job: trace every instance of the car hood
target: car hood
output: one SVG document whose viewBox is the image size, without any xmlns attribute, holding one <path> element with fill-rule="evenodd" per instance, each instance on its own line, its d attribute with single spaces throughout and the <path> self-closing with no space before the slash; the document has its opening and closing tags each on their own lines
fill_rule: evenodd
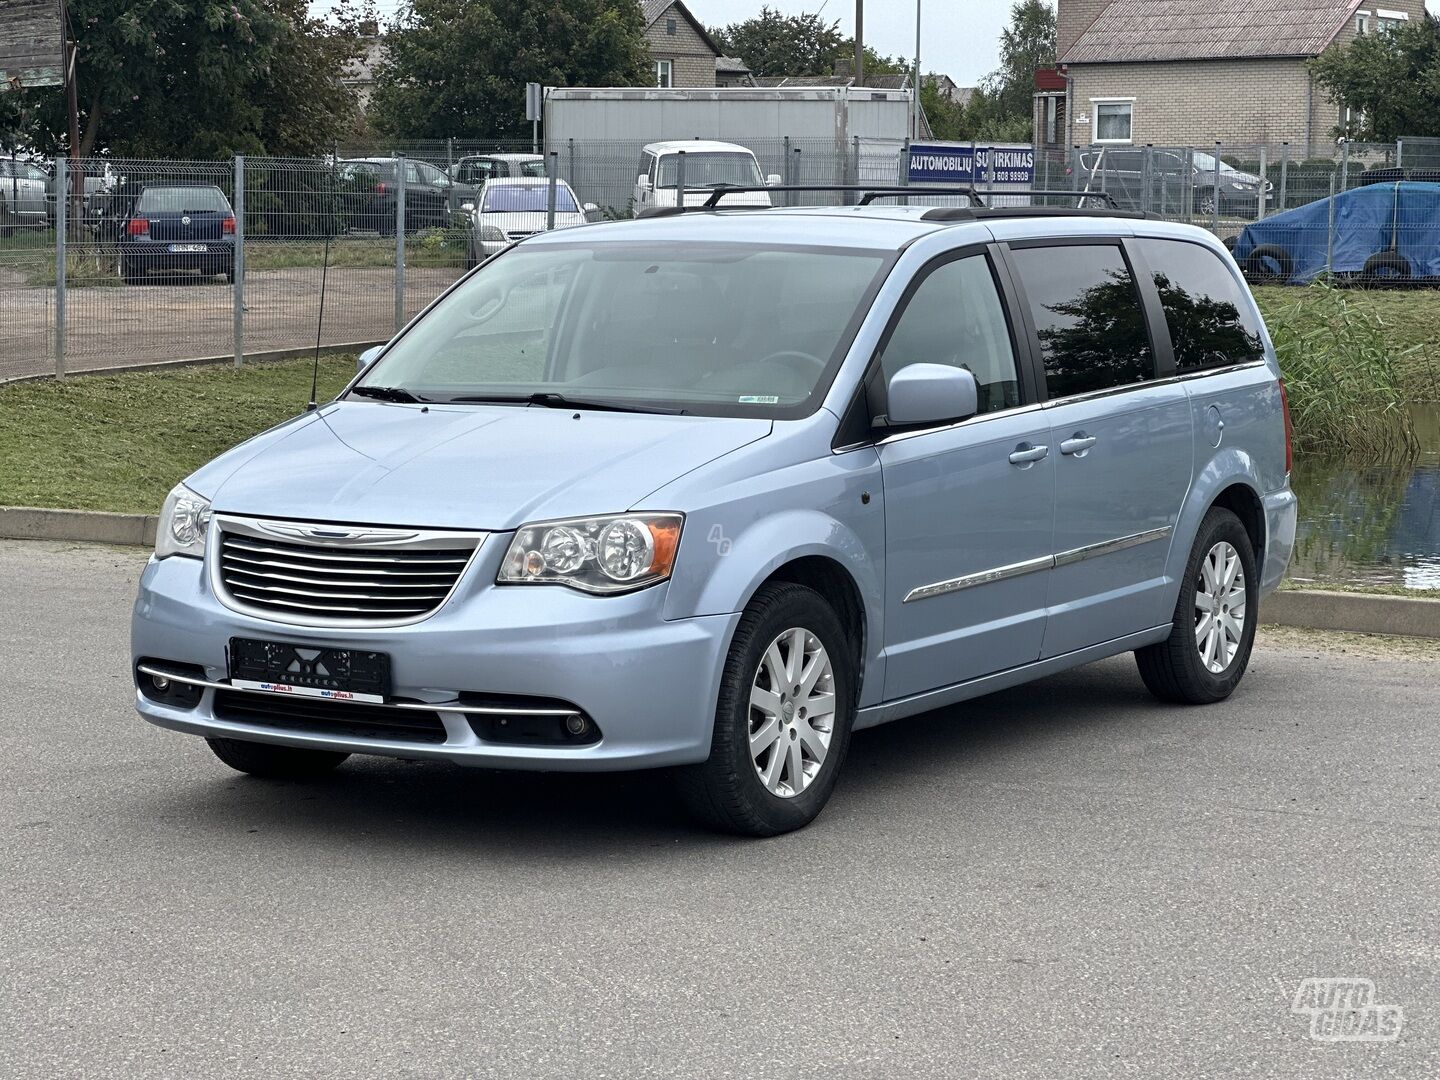
<svg viewBox="0 0 1440 1080">
<path fill-rule="evenodd" d="M 261 435 L 210 462 L 186 482 L 212 501 L 215 511 L 320 521 L 502 531 L 530 521 L 628 510 L 653 491 L 704 464 L 769 434 L 773 424 L 767 419 L 673 416 L 517 406 L 413 406 L 364 401 L 341 401 Z"/>
</svg>

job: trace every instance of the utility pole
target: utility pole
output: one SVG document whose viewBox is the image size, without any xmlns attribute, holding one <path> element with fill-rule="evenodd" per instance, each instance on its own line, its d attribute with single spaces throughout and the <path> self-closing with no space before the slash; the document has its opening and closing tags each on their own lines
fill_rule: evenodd
<svg viewBox="0 0 1440 1080">
<path fill-rule="evenodd" d="M 863 10 L 864 0 L 856 0 L 855 32 L 854 86 L 864 86 L 864 51 Z"/>
<path fill-rule="evenodd" d="M 912 88 L 913 94 L 913 107 L 912 140 L 919 140 L 922 136 L 920 123 L 921 111 L 921 6 L 922 0 L 916 0 L 916 29 L 914 79 Z"/>
</svg>

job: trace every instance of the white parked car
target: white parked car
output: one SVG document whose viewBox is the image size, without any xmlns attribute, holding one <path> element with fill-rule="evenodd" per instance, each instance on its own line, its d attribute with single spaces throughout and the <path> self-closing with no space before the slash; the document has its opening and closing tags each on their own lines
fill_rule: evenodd
<svg viewBox="0 0 1440 1080">
<path fill-rule="evenodd" d="M 472 209 L 472 239 L 467 265 L 472 267 L 499 253 L 513 241 L 547 230 L 550 179 L 542 177 L 500 177 L 485 182 Z M 557 178 L 555 182 L 555 207 L 554 228 L 558 230 L 585 224 L 598 209 L 593 203 L 581 204 L 568 183 Z"/>
<path fill-rule="evenodd" d="M 633 199 L 633 212 L 636 217 L 644 210 L 656 207 L 675 207 L 680 155 L 684 154 L 685 206 L 700 206 L 706 202 L 714 188 L 725 186 L 747 187 L 778 186 L 783 180 L 776 173 L 763 178 L 755 154 L 746 147 L 725 142 L 696 140 L 677 140 L 647 144 L 643 149 Z M 727 207 L 769 208 L 773 205 L 767 192 L 747 192 L 722 197 L 720 202 Z"/>
</svg>

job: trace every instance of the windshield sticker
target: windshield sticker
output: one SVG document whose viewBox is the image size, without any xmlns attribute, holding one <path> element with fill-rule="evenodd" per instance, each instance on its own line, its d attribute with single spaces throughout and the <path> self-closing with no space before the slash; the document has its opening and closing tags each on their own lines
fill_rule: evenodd
<svg viewBox="0 0 1440 1080">
<path fill-rule="evenodd" d="M 742 404 L 756 404 L 773 405 L 779 403 L 779 397 L 774 395 L 746 395 L 738 397 L 738 402 Z"/>
</svg>

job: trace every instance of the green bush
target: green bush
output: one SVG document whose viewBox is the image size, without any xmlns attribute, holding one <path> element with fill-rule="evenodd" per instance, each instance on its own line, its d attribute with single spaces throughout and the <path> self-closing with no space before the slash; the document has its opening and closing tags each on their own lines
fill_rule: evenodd
<svg viewBox="0 0 1440 1080">
<path fill-rule="evenodd" d="M 1380 314 L 1371 307 L 1354 301 L 1343 291 L 1322 283 L 1295 291 L 1293 302 L 1267 307 L 1266 319 L 1286 382 L 1295 440 L 1299 448 L 1314 451 L 1355 453 L 1381 459 L 1413 454 L 1419 445 L 1400 370 L 1420 347 L 1393 348 L 1390 331 Z"/>
</svg>

